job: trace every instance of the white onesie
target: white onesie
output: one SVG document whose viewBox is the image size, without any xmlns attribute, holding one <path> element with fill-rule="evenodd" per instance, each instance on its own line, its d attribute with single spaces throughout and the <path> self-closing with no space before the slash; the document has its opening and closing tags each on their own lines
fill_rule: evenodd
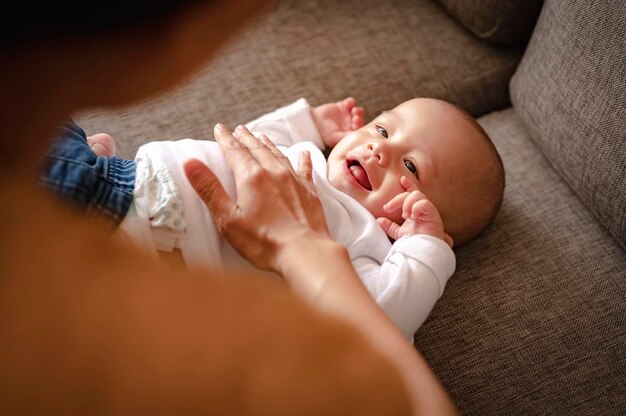
<svg viewBox="0 0 626 416">
<path fill-rule="evenodd" d="M 254 135 L 266 134 L 297 168 L 299 154 L 306 149 L 310 152 L 313 165 L 313 178 L 332 238 L 347 248 L 354 267 L 370 294 L 409 339 L 424 321 L 443 292 L 446 282 L 455 270 L 455 256 L 450 247 L 440 239 L 424 234 L 401 238 L 392 244 L 373 216 L 355 200 L 333 187 L 327 179 L 327 163 L 320 149 L 323 145 L 306 100 L 302 99 L 266 115 L 246 125 Z M 207 164 L 218 177 L 227 193 L 234 198 L 235 194 L 234 179 L 216 142 L 210 141 L 185 139 L 177 141 L 152 142 L 142 146 L 136 155 L 137 169 L 133 206 L 120 228 L 138 244 L 147 248 L 156 255 L 157 250 L 170 251 L 174 248 L 179 248 L 186 263 L 190 266 L 208 265 L 213 267 L 230 268 L 251 267 L 217 232 L 206 207 L 185 178 L 182 166 L 187 159 L 196 158 Z"/>
</svg>

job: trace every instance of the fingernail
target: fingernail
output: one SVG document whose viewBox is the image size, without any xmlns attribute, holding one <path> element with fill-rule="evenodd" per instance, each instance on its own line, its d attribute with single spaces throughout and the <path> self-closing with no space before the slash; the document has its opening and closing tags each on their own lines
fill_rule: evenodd
<svg viewBox="0 0 626 416">
<path fill-rule="evenodd" d="M 198 162 L 197 160 L 191 160 L 187 161 L 184 165 L 184 170 L 186 174 L 186 176 L 190 178 L 194 178 L 196 176 L 201 172 L 202 168 L 202 167 Z"/>
<path fill-rule="evenodd" d="M 217 123 L 215 127 L 216 130 L 220 132 L 225 132 L 226 130 L 225 126 L 223 124 L 219 123 Z"/>
</svg>

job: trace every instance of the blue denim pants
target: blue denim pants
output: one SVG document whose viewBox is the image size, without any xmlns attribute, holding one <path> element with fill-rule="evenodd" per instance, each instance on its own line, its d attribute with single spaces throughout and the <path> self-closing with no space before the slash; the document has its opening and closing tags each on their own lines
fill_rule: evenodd
<svg viewBox="0 0 626 416">
<path fill-rule="evenodd" d="M 59 135 L 48 152 L 44 154 L 44 160 L 38 178 L 40 184 L 69 202 L 81 212 L 104 223 L 111 228 L 117 227 L 127 213 L 132 202 L 135 177 L 135 162 L 131 160 L 126 160 L 116 157 L 96 156 L 89 146 L 85 132 L 77 125 L 72 120 L 64 124 Z"/>
</svg>

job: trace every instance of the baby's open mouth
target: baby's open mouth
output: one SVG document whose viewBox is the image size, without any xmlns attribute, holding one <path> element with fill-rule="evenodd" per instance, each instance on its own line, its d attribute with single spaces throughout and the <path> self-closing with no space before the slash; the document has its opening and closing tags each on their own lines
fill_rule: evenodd
<svg viewBox="0 0 626 416">
<path fill-rule="evenodd" d="M 367 172 L 359 162 L 355 160 L 348 160 L 348 168 L 353 176 L 360 185 L 366 190 L 371 191 L 372 189 L 371 183 L 370 183 Z"/>
</svg>

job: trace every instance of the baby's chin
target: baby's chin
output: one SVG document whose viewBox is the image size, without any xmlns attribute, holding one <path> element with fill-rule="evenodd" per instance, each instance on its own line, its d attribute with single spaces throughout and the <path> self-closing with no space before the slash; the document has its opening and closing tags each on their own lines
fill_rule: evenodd
<svg viewBox="0 0 626 416">
<path fill-rule="evenodd" d="M 328 179 L 332 186 L 336 189 L 350 196 L 360 202 L 358 197 L 357 192 L 348 181 L 346 177 L 344 177 L 342 167 L 340 166 L 333 166 L 329 164 L 328 169 Z"/>
</svg>

